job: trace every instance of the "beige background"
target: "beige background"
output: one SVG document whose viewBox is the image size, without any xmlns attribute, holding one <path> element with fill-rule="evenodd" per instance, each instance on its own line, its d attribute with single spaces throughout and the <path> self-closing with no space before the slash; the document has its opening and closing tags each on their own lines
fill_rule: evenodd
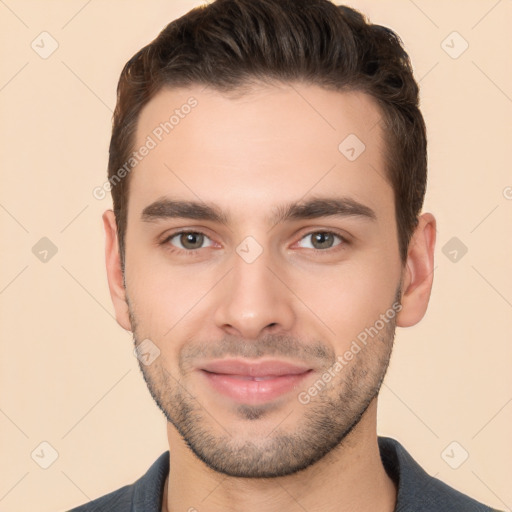
<svg viewBox="0 0 512 512">
<path fill-rule="evenodd" d="M 132 353 L 132 339 L 115 323 L 104 270 L 101 213 L 110 206 L 110 198 L 99 201 L 92 197 L 92 189 L 105 181 L 111 118 L 118 76 L 125 62 L 172 20 L 200 3 L 196 1 L 50 1 L 4 0 L 0 2 L 0 150 L 1 158 L 0 223 L 2 234 L 0 276 L 1 385 L 0 404 L 0 511 L 62 511 L 137 480 L 167 447 L 164 418 L 151 399 Z M 398 331 L 394 354 L 380 397 L 379 434 L 397 438 L 429 473 L 478 499 L 503 510 L 511 510 L 512 339 L 512 174 L 510 170 L 510 137 L 512 125 L 512 77 L 510 62 L 512 1 L 354 0 L 348 3 L 368 14 L 372 21 L 396 29 L 409 51 L 421 89 L 422 106 L 429 132 L 429 182 L 425 208 L 438 218 L 435 278 L 429 311 L 420 325 Z M 49 32 L 60 47 L 43 60 L 30 46 L 43 30 Z M 31 250 L 42 237 L 48 237 L 59 251 L 42 263 Z M 455 263 L 442 250 L 454 236 L 469 249 Z M 470 456 L 457 470 L 450 467 L 441 454 L 454 441 L 460 444 L 450 453 L 452 465 L 466 449 Z M 58 452 L 58 458 L 45 470 L 35 462 L 48 461 L 50 449 L 40 445 L 44 440 Z M 446 38 L 455 30 L 470 46 L 457 58 L 452 58 L 465 42 L 457 35 Z"/>
</svg>

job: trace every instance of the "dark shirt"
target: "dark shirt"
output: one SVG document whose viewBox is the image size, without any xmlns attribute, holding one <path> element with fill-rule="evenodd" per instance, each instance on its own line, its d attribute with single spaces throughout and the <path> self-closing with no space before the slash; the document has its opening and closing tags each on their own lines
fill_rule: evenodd
<svg viewBox="0 0 512 512">
<path fill-rule="evenodd" d="M 476 501 L 426 473 L 398 441 L 391 438 L 378 436 L 378 440 L 381 458 L 388 475 L 397 483 L 398 491 L 395 512 L 493 512 L 492 508 Z M 156 460 L 145 474 L 132 484 L 126 486 L 71 510 L 70 512 L 161 512 L 163 492 L 166 478 L 169 471 L 169 450 Z"/>
</svg>

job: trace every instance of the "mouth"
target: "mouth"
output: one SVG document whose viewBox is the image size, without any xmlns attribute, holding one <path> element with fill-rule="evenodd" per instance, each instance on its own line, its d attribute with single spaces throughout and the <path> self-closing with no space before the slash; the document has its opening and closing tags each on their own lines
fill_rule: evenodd
<svg viewBox="0 0 512 512">
<path fill-rule="evenodd" d="M 235 379 L 241 380 L 260 381 L 264 381 L 274 379 L 277 377 L 283 377 L 281 376 L 274 376 L 254 377 L 246 375 L 223 374 L 221 374 L 213 372 L 208 372 L 206 373 L 211 373 L 215 375 L 223 375 L 230 378 Z"/>
<path fill-rule="evenodd" d="M 212 390 L 240 403 L 253 404 L 268 402 L 293 391 L 314 369 L 278 360 L 250 363 L 240 360 L 219 360 L 202 365 L 199 372 Z"/>
</svg>

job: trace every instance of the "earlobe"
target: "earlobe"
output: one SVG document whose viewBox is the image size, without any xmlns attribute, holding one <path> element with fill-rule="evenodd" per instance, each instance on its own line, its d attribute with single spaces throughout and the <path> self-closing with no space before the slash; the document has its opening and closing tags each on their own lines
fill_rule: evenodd
<svg viewBox="0 0 512 512">
<path fill-rule="evenodd" d="M 121 327 L 128 331 L 132 331 L 129 317 L 129 313 L 123 279 L 123 274 L 121 269 L 121 265 L 117 232 L 117 226 L 113 210 L 106 210 L 102 216 L 105 230 L 105 253 L 107 277 L 111 297 L 114 307 L 117 321 Z"/>
<path fill-rule="evenodd" d="M 425 316 L 433 283 L 433 270 L 436 235 L 436 220 L 432 214 L 424 213 L 419 217 L 418 224 L 411 238 L 405 270 L 402 299 L 402 308 L 397 317 L 397 326 L 408 327 L 416 324 Z"/>
</svg>

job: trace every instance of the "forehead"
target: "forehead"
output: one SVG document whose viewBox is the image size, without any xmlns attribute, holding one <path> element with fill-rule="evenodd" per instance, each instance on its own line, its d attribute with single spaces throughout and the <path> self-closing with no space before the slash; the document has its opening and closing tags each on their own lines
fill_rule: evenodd
<svg viewBox="0 0 512 512">
<path fill-rule="evenodd" d="M 300 199 L 309 193 L 349 195 L 378 209 L 393 200 L 393 192 L 385 177 L 381 113 L 374 98 L 360 92 L 339 92 L 302 84 L 288 84 L 280 86 L 258 86 L 243 96 L 232 97 L 202 86 L 162 90 L 145 106 L 140 115 L 133 150 L 138 151 L 145 146 L 149 148 L 130 174 L 130 209 L 140 211 L 151 202 L 167 194 L 218 203 L 229 202 L 230 206 L 246 212 L 259 210 L 271 205 Z"/>
</svg>

